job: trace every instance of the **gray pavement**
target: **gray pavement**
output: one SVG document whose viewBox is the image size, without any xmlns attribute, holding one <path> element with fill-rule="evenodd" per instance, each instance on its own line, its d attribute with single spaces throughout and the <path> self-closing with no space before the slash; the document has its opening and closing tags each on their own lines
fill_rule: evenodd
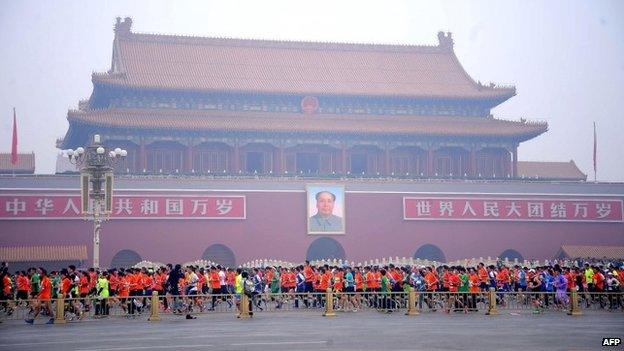
<svg viewBox="0 0 624 351">
<path fill-rule="evenodd" d="M 535 315 L 525 312 L 488 317 L 482 314 L 462 314 L 424 313 L 419 316 L 409 317 L 399 313 L 389 314 L 369 311 L 354 313 L 339 313 L 336 317 L 328 318 L 312 313 L 262 313 L 249 320 L 238 320 L 229 313 L 202 315 L 195 320 L 186 320 L 169 315 L 159 322 L 114 318 L 107 320 L 89 320 L 63 325 L 44 325 L 45 320 L 41 319 L 33 327 L 15 319 L 0 324 L 0 350 L 77 350 L 102 351 L 125 350 L 272 350 L 469 350 L 588 350 L 601 349 L 602 337 L 624 337 L 624 313 L 591 312 L 573 318 L 562 313 Z"/>
</svg>

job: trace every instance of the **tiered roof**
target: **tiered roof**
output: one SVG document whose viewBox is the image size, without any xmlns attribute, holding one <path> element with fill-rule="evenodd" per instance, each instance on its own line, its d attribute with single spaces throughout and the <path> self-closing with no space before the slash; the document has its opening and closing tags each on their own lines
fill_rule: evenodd
<svg viewBox="0 0 624 351">
<path fill-rule="evenodd" d="M 587 179 L 587 175 L 580 170 L 573 160 L 568 161 L 570 162 L 546 162 L 524 161 L 519 161 L 517 167 L 519 177 L 520 176 L 533 177 L 537 177 L 541 179 L 570 180 L 584 181 Z"/>
<path fill-rule="evenodd" d="M 191 37 L 132 33 L 130 18 L 116 23 L 112 64 L 110 72 L 93 75 L 94 95 L 101 94 L 99 88 L 117 89 L 156 90 L 164 92 L 235 93 L 265 94 L 298 97 L 311 96 L 395 98 L 420 100 L 425 98 L 432 103 L 451 100 L 472 106 L 493 107 L 515 95 L 515 87 L 485 86 L 474 81 L 463 69 L 454 52 L 451 34 L 438 33 L 438 46 L 387 45 L 297 42 Z M 500 120 L 489 117 L 479 117 L 309 113 L 149 108 L 117 108 L 93 109 L 89 103 L 83 103 L 78 111 L 68 111 L 70 128 L 60 147 L 70 147 L 80 139 L 80 126 L 104 128 L 130 128 L 146 130 L 242 131 L 320 133 L 455 136 L 478 136 L 510 138 L 517 142 L 528 140 L 546 131 L 549 126 L 545 123 Z"/>
<path fill-rule="evenodd" d="M 461 66 L 454 52 L 451 34 L 439 33 L 439 46 L 357 44 L 252 40 L 141 34 L 131 32 L 131 18 L 116 24 L 112 69 L 107 73 L 93 75 L 93 83 L 144 89 L 172 89 L 198 91 L 218 91 L 314 95 L 330 95 L 459 98 L 492 100 L 494 106 L 516 94 L 514 87 L 485 86 L 474 81 Z"/>
<path fill-rule="evenodd" d="M 9 174 L 13 173 L 24 174 L 33 174 L 35 170 L 35 157 L 34 153 L 19 153 L 17 158 L 17 162 L 14 166 L 11 162 L 11 153 L 0 153 L 0 174 Z"/>
<path fill-rule="evenodd" d="M 115 108 L 103 110 L 70 111 L 68 117 L 69 123 L 86 124 L 99 127 L 116 128 L 133 128 L 147 130 L 230 131 L 318 133 L 417 135 L 430 136 L 461 136 L 512 137 L 518 140 L 528 140 L 546 131 L 548 124 L 510 121 L 488 118 L 462 117 L 416 116 L 398 115 L 394 116 L 376 115 L 318 114 L 312 116 L 299 113 L 240 112 L 236 111 L 163 109 L 122 109 Z"/>
<path fill-rule="evenodd" d="M 71 245 L 67 246 L 57 245 L 52 246 L 36 246 L 0 247 L 0 261 L 5 262 L 27 262 L 50 261 L 84 260 L 88 258 L 87 253 L 87 249 L 85 245 Z"/>
<path fill-rule="evenodd" d="M 624 259 L 624 246 L 601 246 L 563 245 L 555 257 L 559 258 L 580 259 L 578 258 L 613 259 Z"/>
</svg>

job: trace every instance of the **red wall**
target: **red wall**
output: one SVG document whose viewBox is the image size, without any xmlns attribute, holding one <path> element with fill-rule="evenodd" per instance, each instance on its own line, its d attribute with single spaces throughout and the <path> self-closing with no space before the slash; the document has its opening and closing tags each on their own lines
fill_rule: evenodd
<svg viewBox="0 0 624 351">
<path fill-rule="evenodd" d="M 515 249 L 526 258 L 552 258 L 562 245 L 624 245 L 624 223 L 483 222 L 403 221 L 403 194 L 385 193 L 346 193 L 346 234 L 331 236 L 343 245 L 347 260 L 360 261 L 391 256 L 410 257 L 423 244 L 437 245 L 449 260 L 476 257 L 496 256 L 507 249 Z M 120 249 L 131 249 L 140 254 L 143 259 L 164 262 L 184 262 L 200 258 L 205 249 L 212 244 L 224 244 L 234 252 L 237 264 L 256 259 L 271 258 L 297 262 L 303 261 L 310 243 L 321 236 L 306 234 L 306 196 L 304 192 L 237 192 L 228 194 L 245 195 L 247 200 L 247 220 L 111 220 L 103 225 L 101 236 L 101 266 L 108 266 L 112 258 Z M 85 244 L 92 255 L 92 223 L 80 220 L 0 220 L 0 246 L 20 246 Z"/>
</svg>

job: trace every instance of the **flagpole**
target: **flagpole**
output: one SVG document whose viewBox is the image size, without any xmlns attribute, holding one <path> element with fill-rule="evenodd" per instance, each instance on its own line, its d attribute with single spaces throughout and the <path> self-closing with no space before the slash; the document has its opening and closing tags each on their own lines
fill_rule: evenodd
<svg viewBox="0 0 624 351">
<path fill-rule="evenodd" d="M 14 106 L 13 108 L 13 123 L 12 138 L 11 151 L 11 155 L 12 173 L 14 178 L 15 176 L 15 166 L 16 166 L 18 162 L 17 145 L 17 135 L 16 114 L 16 110 Z"/>
<path fill-rule="evenodd" d="M 594 181 L 596 184 L 597 180 L 597 142 L 596 127 L 596 123 L 594 120 L 593 125 L 593 134 L 594 138 L 593 151 L 593 158 L 594 176 Z"/>
</svg>

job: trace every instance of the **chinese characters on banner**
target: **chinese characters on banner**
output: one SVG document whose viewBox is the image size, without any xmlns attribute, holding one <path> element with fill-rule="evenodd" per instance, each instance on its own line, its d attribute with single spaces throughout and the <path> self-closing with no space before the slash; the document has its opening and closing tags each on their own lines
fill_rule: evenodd
<svg viewBox="0 0 624 351">
<path fill-rule="evenodd" d="M 564 199 L 530 198 L 513 199 L 501 198 L 463 198 L 413 197 L 404 197 L 404 220 L 470 220 L 493 221 L 570 221 L 593 222 L 623 222 L 623 209 L 622 200 L 589 198 L 585 199 Z"/>
<path fill-rule="evenodd" d="M 246 219 L 246 196 L 133 196 L 116 195 L 113 200 L 113 210 L 110 218 L 134 219 L 138 218 L 143 219 L 149 218 L 168 219 L 182 218 L 199 219 Z M 0 220 L 13 219 L 82 219 L 80 212 L 80 196 L 62 195 L 1 195 L 0 200 Z"/>
</svg>

